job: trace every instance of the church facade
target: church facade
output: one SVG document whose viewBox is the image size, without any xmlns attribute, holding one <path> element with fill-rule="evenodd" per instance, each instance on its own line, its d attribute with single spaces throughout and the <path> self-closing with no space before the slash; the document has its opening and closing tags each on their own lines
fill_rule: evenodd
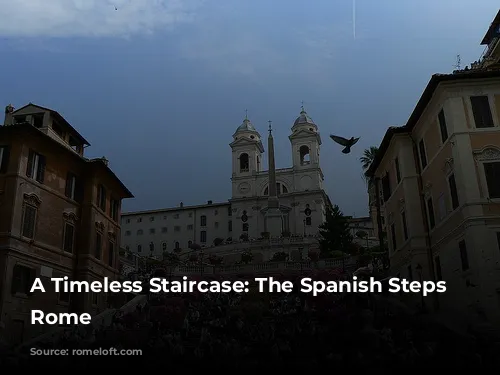
<svg viewBox="0 0 500 375">
<path fill-rule="evenodd" d="M 320 155 L 321 139 L 318 127 L 303 108 L 291 128 L 289 137 L 292 153 L 292 167 L 275 169 L 272 133 L 269 128 L 268 147 L 268 169 L 264 171 L 262 158 L 265 151 L 262 136 L 247 117 L 236 130 L 230 145 L 232 152 L 232 197 L 227 202 L 190 206 L 185 206 L 181 203 L 178 207 L 147 211 L 122 213 L 122 244 L 129 250 L 147 255 L 160 255 L 164 252 L 176 249 L 187 249 L 193 242 L 205 247 L 211 247 L 216 239 L 237 242 L 245 238 L 256 239 L 268 236 L 309 236 L 317 234 L 319 225 L 324 222 L 327 208 L 331 203 L 323 188 L 324 177 L 320 165 Z M 272 204 L 277 206 L 280 218 L 280 227 L 278 231 L 269 227 L 269 211 Z M 269 184 L 273 180 L 274 190 Z"/>
</svg>

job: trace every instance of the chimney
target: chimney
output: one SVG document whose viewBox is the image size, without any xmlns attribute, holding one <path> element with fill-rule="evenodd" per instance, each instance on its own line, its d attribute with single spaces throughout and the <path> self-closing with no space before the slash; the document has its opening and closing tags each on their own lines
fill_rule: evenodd
<svg viewBox="0 0 500 375">
<path fill-rule="evenodd" d="M 13 118 L 12 113 L 14 112 L 14 108 L 11 103 L 5 107 L 5 113 L 4 124 L 2 125 L 12 125 L 13 121 Z"/>
<path fill-rule="evenodd" d="M 184 206 L 183 202 L 180 202 L 180 208 L 183 208 Z"/>
<path fill-rule="evenodd" d="M 213 204 L 212 203 L 212 200 L 208 200 L 207 203 L 209 205 Z"/>
</svg>

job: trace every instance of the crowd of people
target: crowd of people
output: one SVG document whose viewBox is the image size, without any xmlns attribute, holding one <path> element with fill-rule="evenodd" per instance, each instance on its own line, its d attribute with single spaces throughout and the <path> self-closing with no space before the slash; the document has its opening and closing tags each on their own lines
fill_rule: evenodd
<svg viewBox="0 0 500 375">
<path fill-rule="evenodd" d="M 475 367 L 496 364 L 495 348 L 451 332 L 418 316 L 395 310 L 388 305 L 374 302 L 369 295 L 352 295 L 325 294 L 315 297 L 306 297 L 303 293 L 294 292 L 285 294 L 208 294 L 150 295 L 146 304 L 127 314 L 116 314 L 111 325 L 92 330 L 84 335 L 66 334 L 57 342 L 39 344 L 41 348 L 92 348 L 142 349 L 142 356 L 112 357 L 117 366 L 132 366 L 140 362 L 148 366 L 184 369 L 204 368 L 243 370 L 253 368 L 285 369 L 348 368 L 426 368 Z M 99 360 L 112 360 L 108 358 L 68 357 L 61 358 L 37 357 L 38 364 L 64 367 L 69 365 L 92 369 Z M 22 355 L 9 358 L 19 365 L 24 364 Z"/>
</svg>

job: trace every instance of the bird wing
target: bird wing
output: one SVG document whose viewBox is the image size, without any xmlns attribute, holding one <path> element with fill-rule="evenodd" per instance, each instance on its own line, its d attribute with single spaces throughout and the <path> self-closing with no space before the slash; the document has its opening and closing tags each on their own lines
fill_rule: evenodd
<svg viewBox="0 0 500 375">
<path fill-rule="evenodd" d="M 356 144 L 360 138 L 359 136 L 358 138 L 356 138 L 352 141 L 352 145 Z"/>
<path fill-rule="evenodd" d="M 349 142 L 350 141 L 342 137 L 338 136 L 330 135 L 331 139 L 337 143 L 343 146 L 348 146 Z"/>
</svg>

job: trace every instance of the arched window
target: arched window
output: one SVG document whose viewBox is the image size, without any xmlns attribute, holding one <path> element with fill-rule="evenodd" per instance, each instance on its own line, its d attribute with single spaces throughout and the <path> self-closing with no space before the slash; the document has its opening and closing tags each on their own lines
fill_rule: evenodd
<svg viewBox="0 0 500 375">
<path fill-rule="evenodd" d="M 240 155 L 240 172 L 248 172 L 249 170 L 249 158 L 248 154 L 244 153 Z"/>
<path fill-rule="evenodd" d="M 167 244 L 168 243 L 164 242 L 162 244 L 162 250 L 165 251 L 167 250 Z"/>
<path fill-rule="evenodd" d="M 307 226 L 311 226 L 312 224 L 312 222 L 311 217 L 306 217 L 306 224 Z"/>
<path fill-rule="evenodd" d="M 300 157 L 300 161 L 301 165 L 305 165 L 310 163 L 310 150 L 308 146 L 304 145 L 300 147 L 299 151 Z"/>
<path fill-rule="evenodd" d="M 276 183 L 276 185 L 277 195 L 286 194 L 288 193 L 288 189 L 287 188 L 284 184 L 280 183 Z M 269 187 L 266 187 L 263 194 L 265 196 L 269 195 Z"/>
<path fill-rule="evenodd" d="M 192 242 L 190 239 L 188 242 L 188 248 L 191 248 Z"/>
<path fill-rule="evenodd" d="M 179 249 L 180 247 L 180 245 L 178 241 L 176 241 L 175 244 L 175 249 Z"/>
<path fill-rule="evenodd" d="M 142 252 L 142 245 L 138 245 L 137 248 L 137 252 L 140 252 L 138 253 Z"/>
</svg>

